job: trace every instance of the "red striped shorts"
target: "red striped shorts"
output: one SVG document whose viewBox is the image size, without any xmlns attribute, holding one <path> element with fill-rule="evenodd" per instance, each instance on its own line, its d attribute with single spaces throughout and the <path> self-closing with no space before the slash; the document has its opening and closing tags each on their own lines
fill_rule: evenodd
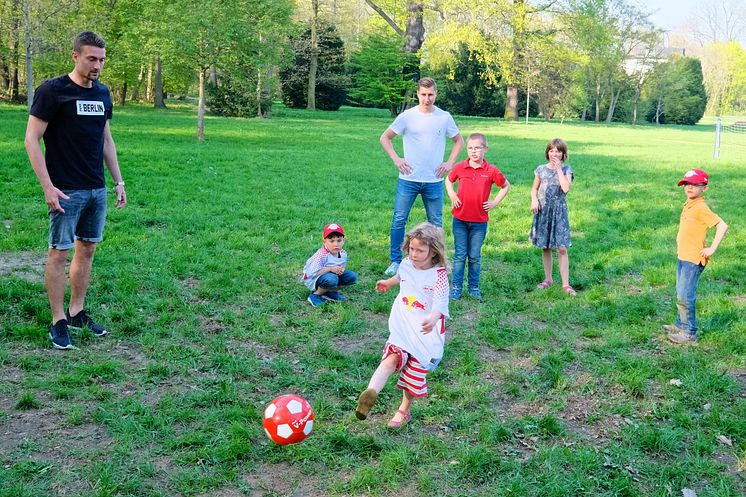
<svg viewBox="0 0 746 497">
<path fill-rule="evenodd" d="M 406 351 L 390 343 L 386 343 L 383 353 L 382 360 L 393 354 L 398 356 L 396 370 L 401 372 L 397 383 L 397 387 L 408 392 L 413 396 L 418 397 L 423 397 L 428 395 L 426 380 L 427 369 Z"/>
</svg>

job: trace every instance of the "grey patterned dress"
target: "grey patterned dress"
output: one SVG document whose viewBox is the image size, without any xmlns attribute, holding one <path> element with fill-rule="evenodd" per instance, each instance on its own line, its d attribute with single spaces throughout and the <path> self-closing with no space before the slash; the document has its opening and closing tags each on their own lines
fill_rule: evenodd
<svg viewBox="0 0 746 497">
<path fill-rule="evenodd" d="M 539 248 L 555 248 L 571 246 L 570 230 L 566 200 L 566 193 L 562 190 L 555 170 L 551 169 L 546 165 L 541 165 L 535 169 L 535 174 L 540 180 L 538 195 L 540 210 L 534 217 L 529 237 L 529 241 Z M 574 181 L 574 172 L 570 165 L 563 164 L 562 171 L 565 176 L 569 173 Z"/>
</svg>

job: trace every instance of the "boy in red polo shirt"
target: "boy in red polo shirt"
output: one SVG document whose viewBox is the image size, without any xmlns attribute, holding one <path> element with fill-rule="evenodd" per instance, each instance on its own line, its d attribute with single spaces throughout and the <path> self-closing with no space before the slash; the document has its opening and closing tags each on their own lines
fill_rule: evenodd
<svg viewBox="0 0 746 497">
<path fill-rule="evenodd" d="M 445 181 L 447 191 L 452 203 L 453 224 L 452 225 L 455 249 L 453 260 L 452 289 L 449 297 L 454 300 L 461 298 L 466 258 L 469 262 L 468 283 L 468 293 L 476 299 L 482 298 L 479 286 L 481 263 L 481 248 L 487 233 L 488 223 L 488 212 L 496 207 L 508 193 L 510 184 L 499 169 L 487 162 L 483 157 L 488 149 L 486 137 L 479 133 L 472 133 L 467 140 L 467 148 L 468 158 L 454 166 Z M 488 200 L 493 183 L 501 189 L 492 201 Z M 454 191 L 453 184 L 458 180 L 458 193 Z"/>
<path fill-rule="evenodd" d="M 709 181 L 707 173 L 699 169 L 693 169 L 686 172 L 678 186 L 684 186 L 684 192 L 687 198 L 681 215 L 679 231 L 677 235 L 677 269 L 676 286 L 678 315 L 675 324 L 663 326 L 670 341 L 679 344 L 683 344 L 697 340 L 696 310 L 696 294 L 699 278 L 710 258 L 715 252 L 728 229 L 728 225 L 718 216 L 710 210 L 704 201 L 703 194 L 707 190 Z M 713 227 L 717 228 L 710 247 L 706 246 L 706 231 Z"/>
</svg>

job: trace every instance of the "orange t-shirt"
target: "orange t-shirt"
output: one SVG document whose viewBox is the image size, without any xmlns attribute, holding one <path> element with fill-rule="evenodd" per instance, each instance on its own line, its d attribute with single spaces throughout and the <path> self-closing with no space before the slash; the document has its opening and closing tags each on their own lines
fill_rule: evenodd
<svg viewBox="0 0 746 497">
<path fill-rule="evenodd" d="M 700 255 L 700 251 L 705 247 L 706 230 L 722 222 L 721 218 L 711 211 L 704 201 L 703 196 L 692 200 L 687 200 L 682 211 L 680 222 L 680 227 L 677 236 L 677 255 L 679 260 L 686 261 L 696 264 L 707 265 L 708 259 Z"/>
</svg>

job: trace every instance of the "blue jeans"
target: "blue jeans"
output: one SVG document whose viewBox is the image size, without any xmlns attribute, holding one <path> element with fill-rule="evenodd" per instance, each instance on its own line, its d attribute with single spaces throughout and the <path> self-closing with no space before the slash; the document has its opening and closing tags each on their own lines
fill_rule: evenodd
<svg viewBox="0 0 746 497">
<path fill-rule="evenodd" d="M 479 284 L 481 268 L 481 249 L 487 232 L 488 222 L 472 222 L 462 221 L 454 217 L 452 227 L 454 239 L 455 251 L 453 259 L 453 268 L 452 283 L 454 288 L 461 289 L 463 284 L 465 265 L 467 257 L 469 262 L 468 281 L 468 288 L 471 290 L 479 289 Z"/>
<path fill-rule="evenodd" d="M 406 224 L 409 214 L 418 194 L 421 194 L 428 222 L 438 227 L 442 227 L 443 189 L 442 182 L 429 183 L 409 181 L 398 179 L 393 217 L 390 232 L 390 261 L 400 263 L 403 257 L 401 248 L 404 241 Z"/>
<path fill-rule="evenodd" d="M 695 337 L 697 336 L 696 311 L 696 291 L 701 274 L 706 267 L 702 265 L 680 260 L 677 260 L 676 290 L 677 298 L 677 307 L 678 311 L 675 325 L 684 331 Z"/>
<path fill-rule="evenodd" d="M 59 202 L 65 213 L 49 210 L 50 227 L 49 238 L 49 249 L 64 250 L 74 248 L 74 240 L 96 243 L 101 242 L 105 223 L 107 203 L 107 188 L 99 188 L 90 190 L 62 190 L 70 199 L 60 199 Z"/>
<path fill-rule="evenodd" d="M 316 288 L 334 289 L 339 287 L 353 285 L 357 279 L 357 274 L 354 272 L 346 269 L 340 276 L 330 272 L 324 274 L 317 279 L 316 284 Z"/>
</svg>

